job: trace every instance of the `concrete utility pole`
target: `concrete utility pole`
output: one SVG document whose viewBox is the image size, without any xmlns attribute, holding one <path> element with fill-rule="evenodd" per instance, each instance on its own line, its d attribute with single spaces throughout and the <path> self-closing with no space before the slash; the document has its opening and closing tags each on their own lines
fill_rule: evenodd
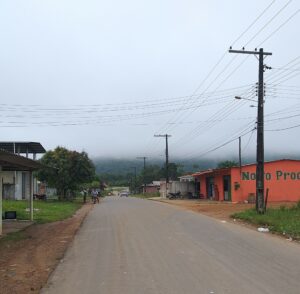
<svg viewBox="0 0 300 294">
<path fill-rule="evenodd" d="M 168 138 L 172 136 L 171 135 L 165 134 L 163 135 L 154 135 L 154 137 L 165 137 L 166 143 L 166 149 L 165 153 L 166 157 L 166 184 L 170 183 L 169 182 L 169 160 L 168 143 Z"/>
<path fill-rule="evenodd" d="M 147 157 L 137 157 L 137 159 L 143 159 L 144 163 L 144 170 L 143 168 L 144 172 L 143 179 L 144 184 L 144 188 L 143 195 L 145 193 L 146 189 L 145 175 L 146 165 L 146 161 Z"/>
<path fill-rule="evenodd" d="M 256 56 L 258 55 L 259 65 L 258 93 L 258 102 L 257 125 L 257 150 L 256 159 L 257 163 L 256 168 L 256 209 L 258 213 L 262 214 L 265 212 L 264 195 L 264 79 L 264 69 L 268 67 L 266 67 L 263 62 L 265 56 L 272 55 L 272 53 L 266 52 L 261 47 L 258 51 L 232 50 L 230 47 L 229 53 L 233 53 L 252 54 Z"/>
<path fill-rule="evenodd" d="M 137 175 L 136 171 L 136 167 L 132 167 L 134 170 L 134 194 L 136 194 L 136 173 Z"/>
</svg>

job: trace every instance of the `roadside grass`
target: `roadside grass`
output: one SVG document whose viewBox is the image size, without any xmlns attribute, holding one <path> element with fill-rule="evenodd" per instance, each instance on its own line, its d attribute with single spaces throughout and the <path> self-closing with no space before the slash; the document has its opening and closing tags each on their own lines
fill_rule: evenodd
<svg viewBox="0 0 300 294">
<path fill-rule="evenodd" d="M 145 199 L 157 197 L 160 197 L 160 194 L 158 193 L 146 193 L 144 194 L 132 194 L 129 196 L 133 197 Z"/>
<path fill-rule="evenodd" d="M 34 218 L 35 222 L 40 223 L 44 223 L 57 221 L 65 219 L 70 217 L 82 206 L 82 202 L 76 201 L 72 202 L 68 202 L 56 201 L 57 200 L 47 202 L 38 200 L 33 202 L 34 212 Z M 25 200 L 23 201 L 7 200 L 3 200 L 3 213 L 6 211 L 17 211 L 17 220 L 30 220 L 29 209 L 29 201 Z"/>
<path fill-rule="evenodd" d="M 281 206 L 278 208 L 268 208 L 266 214 L 257 214 L 256 209 L 251 209 L 231 215 L 232 218 L 240 219 L 245 221 L 249 223 L 261 226 L 268 227 L 271 232 L 276 232 L 295 239 L 300 239 L 300 201 L 297 204 L 291 207 Z"/>
</svg>

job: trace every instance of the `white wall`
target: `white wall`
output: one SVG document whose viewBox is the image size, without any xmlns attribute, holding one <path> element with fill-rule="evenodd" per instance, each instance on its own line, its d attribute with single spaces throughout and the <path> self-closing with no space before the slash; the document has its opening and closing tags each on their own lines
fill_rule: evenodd
<svg viewBox="0 0 300 294">
<path fill-rule="evenodd" d="M 4 184 L 11 184 L 15 183 L 15 188 L 14 199 L 17 200 L 22 200 L 22 175 L 24 172 L 25 176 L 25 199 L 29 200 L 30 198 L 30 172 L 26 171 L 27 172 L 17 171 L 5 171 L 3 172 L 2 173 L 4 178 L 3 181 Z"/>
<path fill-rule="evenodd" d="M 15 178 L 15 200 L 22 200 L 22 172 L 16 171 L 18 172 L 14 172 L 16 177 Z"/>
<path fill-rule="evenodd" d="M 170 186 L 170 193 L 174 193 L 181 192 L 182 195 L 187 195 L 189 191 L 190 192 L 194 194 L 195 190 L 195 183 L 193 182 L 185 182 L 173 181 Z"/>
</svg>

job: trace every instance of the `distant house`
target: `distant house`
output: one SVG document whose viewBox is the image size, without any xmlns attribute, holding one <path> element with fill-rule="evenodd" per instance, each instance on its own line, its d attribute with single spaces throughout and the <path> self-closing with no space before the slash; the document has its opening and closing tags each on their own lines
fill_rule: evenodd
<svg viewBox="0 0 300 294">
<path fill-rule="evenodd" d="M 33 187 L 32 194 L 38 194 L 38 184 L 36 179 L 31 179 L 30 172 L 26 170 L 15 169 L 12 168 L 2 173 L 3 189 L 3 199 L 7 199 L 22 200 L 30 198 L 30 185 L 34 186 Z M 40 143 L 36 142 L 0 142 L 0 149 L 7 151 L 14 154 L 21 155 L 25 155 L 26 158 L 32 157 L 32 160 L 36 160 L 36 155 L 45 153 L 46 151 Z"/>
<path fill-rule="evenodd" d="M 195 173 L 193 175 L 199 186 L 198 191 L 200 198 L 209 199 L 219 201 L 246 202 L 244 201 L 254 202 L 256 193 L 256 164 L 254 163 L 237 167 L 223 168 L 206 170 Z M 265 191 L 269 189 L 268 201 L 300 201 L 300 160 L 282 159 L 266 162 L 264 163 L 265 181 Z"/>
<path fill-rule="evenodd" d="M 152 183 L 144 185 L 141 187 L 144 194 L 145 193 L 155 193 L 159 192 L 160 188 L 160 181 L 153 181 Z"/>
</svg>

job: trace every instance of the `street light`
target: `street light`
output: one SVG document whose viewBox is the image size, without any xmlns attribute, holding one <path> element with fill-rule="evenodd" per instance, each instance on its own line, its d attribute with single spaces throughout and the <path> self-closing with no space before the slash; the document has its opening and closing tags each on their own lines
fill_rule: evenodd
<svg viewBox="0 0 300 294">
<path fill-rule="evenodd" d="M 238 96 L 233 97 L 238 100 L 245 100 L 257 102 L 257 100 L 253 99 L 246 98 Z"/>
</svg>

